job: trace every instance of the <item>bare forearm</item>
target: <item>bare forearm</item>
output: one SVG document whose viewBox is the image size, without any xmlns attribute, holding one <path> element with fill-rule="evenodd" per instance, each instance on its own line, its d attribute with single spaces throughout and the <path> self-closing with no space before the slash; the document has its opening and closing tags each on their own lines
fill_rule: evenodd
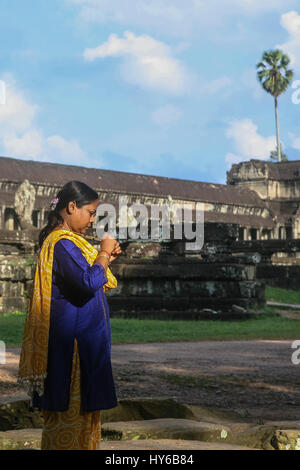
<svg viewBox="0 0 300 470">
<path fill-rule="evenodd" d="M 94 264 L 97 263 L 101 264 L 104 268 L 106 273 L 109 263 L 109 259 L 102 255 L 98 255 L 94 261 Z"/>
</svg>

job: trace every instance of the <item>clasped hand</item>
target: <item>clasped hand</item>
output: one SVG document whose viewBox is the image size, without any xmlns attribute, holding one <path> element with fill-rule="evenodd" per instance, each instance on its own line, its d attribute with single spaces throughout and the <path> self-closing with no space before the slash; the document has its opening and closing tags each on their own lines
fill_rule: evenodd
<svg viewBox="0 0 300 470">
<path fill-rule="evenodd" d="M 111 234 L 105 233 L 101 241 L 100 246 L 100 251 L 102 250 L 106 250 L 110 255 L 109 263 L 110 263 L 116 259 L 122 252 L 119 242 L 115 240 L 115 239 Z"/>
</svg>

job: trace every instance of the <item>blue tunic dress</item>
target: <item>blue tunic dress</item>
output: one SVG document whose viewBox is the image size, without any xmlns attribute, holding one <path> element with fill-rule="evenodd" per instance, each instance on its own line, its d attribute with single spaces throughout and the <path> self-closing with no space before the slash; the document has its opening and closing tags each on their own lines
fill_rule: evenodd
<svg viewBox="0 0 300 470">
<path fill-rule="evenodd" d="M 35 391 L 33 399 L 33 407 L 46 410 L 57 411 L 66 411 L 69 406 L 70 389 L 74 343 L 77 339 L 80 361 L 81 383 L 81 402 L 83 411 L 93 411 L 113 408 L 117 406 L 117 402 L 111 364 L 111 334 L 108 303 L 102 287 L 107 281 L 105 270 L 98 262 L 90 266 L 79 248 L 71 241 L 67 239 L 61 239 L 55 244 L 53 261 L 51 306 L 48 351 L 47 376 L 45 380 L 44 394 L 40 397 Z"/>
</svg>

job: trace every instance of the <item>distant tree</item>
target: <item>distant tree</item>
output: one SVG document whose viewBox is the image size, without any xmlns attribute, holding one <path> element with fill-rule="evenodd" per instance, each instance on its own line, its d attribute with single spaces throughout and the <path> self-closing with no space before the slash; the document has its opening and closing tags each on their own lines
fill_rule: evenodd
<svg viewBox="0 0 300 470">
<path fill-rule="evenodd" d="M 278 161 L 278 152 L 277 147 L 276 145 L 276 150 L 271 151 L 269 159 L 270 157 L 273 160 Z M 282 145 L 280 143 L 280 149 L 281 161 L 286 161 L 288 160 L 287 155 L 283 153 L 282 149 Z"/>
<path fill-rule="evenodd" d="M 293 71 L 287 68 L 290 61 L 289 57 L 280 50 L 273 50 L 269 51 L 264 51 L 261 62 L 257 63 L 256 67 L 258 70 L 257 75 L 258 79 L 262 85 L 263 89 L 269 93 L 274 97 L 275 105 L 276 136 L 277 140 L 277 161 L 281 161 L 281 149 L 279 133 L 278 110 L 278 106 L 277 99 L 279 95 L 286 91 L 293 77 Z"/>
</svg>

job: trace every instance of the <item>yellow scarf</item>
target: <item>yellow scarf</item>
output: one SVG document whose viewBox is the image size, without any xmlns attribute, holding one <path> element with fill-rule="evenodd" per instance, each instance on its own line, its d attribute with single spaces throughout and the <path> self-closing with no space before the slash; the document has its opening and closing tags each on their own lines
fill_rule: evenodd
<svg viewBox="0 0 300 470">
<path fill-rule="evenodd" d="M 88 263 L 92 265 L 98 253 L 98 251 L 87 241 L 81 236 L 67 230 L 57 230 L 50 233 L 44 241 L 39 254 L 36 267 L 32 293 L 29 301 L 25 323 L 19 367 L 18 378 L 18 383 L 27 385 L 28 393 L 32 397 L 34 389 L 42 396 L 44 389 L 44 380 L 47 374 L 48 343 L 49 333 L 52 280 L 52 273 L 54 246 L 60 240 L 64 238 L 68 239 L 75 243 L 81 250 Z M 103 287 L 104 291 L 117 287 L 117 280 L 108 268 L 106 273 L 108 281 Z"/>
</svg>

